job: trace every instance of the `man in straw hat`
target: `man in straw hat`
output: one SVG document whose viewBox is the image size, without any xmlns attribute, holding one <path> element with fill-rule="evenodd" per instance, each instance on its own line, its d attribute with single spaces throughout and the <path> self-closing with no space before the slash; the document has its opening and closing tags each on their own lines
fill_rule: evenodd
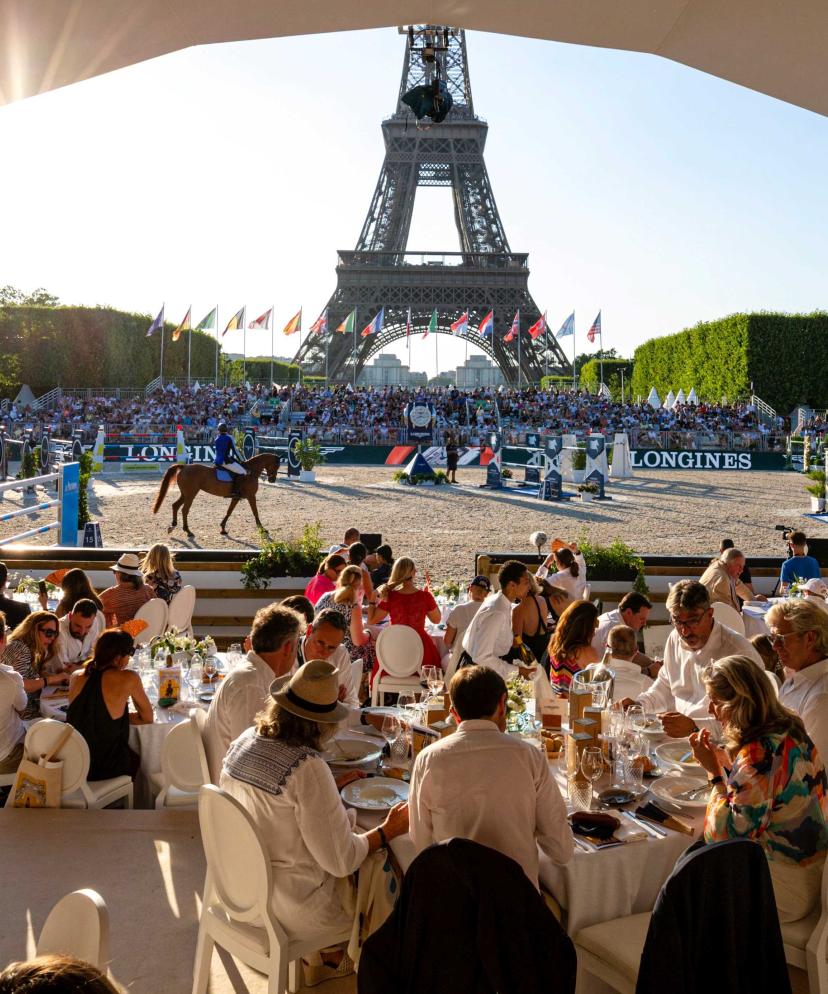
<svg viewBox="0 0 828 994">
<path fill-rule="evenodd" d="M 144 581 L 139 558 L 135 553 L 124 553 L 115 564 L 109 568 L 115 573 L 115 585 L 103 591 L 100 595 L 107 627 L 117 626 L 134 618 L 138 610 L 148 601 L 155 597 L 155 593 Z"/>
<path fill-rule="evenodd" d="M 223 761 L 231 742 L 252 725 L 257 714 L 267 703 L 274 677 L 285 682 L 296 660 L 298 643 L 305 627 L 305 620 L 298 612 L 280 605 L 270 605 L 259 610 L 254 617 L 250 635 L 251 648 L 243 662 L 232 670 L 220 684 L 208 712 L 204 735 L 205 746 L 212 782 L 217 783 Z"/>
<path fill-rule="evenodd" d="M 255 727 L 246 730 L 231 745 L 224 762 L 219 785 L 245 808 L 252 818 L 271 861 L 278 870 L 270 900 L 273 911 L 290 938 L 306 940 L 352 926 L 355 913 L 355 889 L 350 875 L 360 868 L 368 856 L 408 830 L 408 808 L 403 802 L 391 808 L 381 826 L 364 833 L 353 832 L 354 812 L 345 809 L 338 790 L 365 775 L 353 770 L 336 780 L 319 753 L 349 709 L 339 701 L 339 681 L 336 668 L 323 660 L 311 660 L 300 667 L 287 684 L 275 681 L 267 707 L 256 718 Z M 305 984 L 310 987 L 334 976 L 352 972 L 352 966 L 342 949 L 322 950 L 315 964 L 305 963 Z M 383 923 L 373 914 L 371 924 L 373 930 Z"/>
</svg>

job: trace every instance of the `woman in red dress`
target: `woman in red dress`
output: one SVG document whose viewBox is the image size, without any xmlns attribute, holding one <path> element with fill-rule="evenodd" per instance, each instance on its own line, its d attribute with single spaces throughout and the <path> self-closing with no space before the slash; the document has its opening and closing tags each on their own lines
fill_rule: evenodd
<svg viewBox="0 0 828 994">
<path fill-rule="evenodd" d="M 434 623 L 440 622 L 441 613 L 430 591 L 418 589 L 413 581 L 417 571 L 414 562 L 409 558 L 404 557 L 395 560 L 388 582 L 378 589 L 379 602 L 371 614 L 370 623 L 375 624 L 381 622 L 390 615 L 391 624 L 408 626 L 417 631 L 423 643 L 423 666 L 441 666 L 440 655 L 434 642 L 425 630 L 426 617 Z"/>
</svg>

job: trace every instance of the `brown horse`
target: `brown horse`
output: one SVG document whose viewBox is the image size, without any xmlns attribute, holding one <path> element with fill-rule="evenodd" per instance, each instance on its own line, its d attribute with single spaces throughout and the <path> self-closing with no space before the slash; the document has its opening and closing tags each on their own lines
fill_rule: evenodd
<svg viewBox="0 0 828 994">
<path fill-rule="evenodd" d="M 240 497 L 232 497 L 232 482 L 221 482 L 217 479 L 215 466 L 199 464 L 174 464 L 168 468 L 162 480 L 153 508 L 153 514 L 158 512 L 173 481 L 177 481 L 181 496 L 172 505 L 173 515 L 168 534 L 177 526 L 177 513 L 181 507 L 183 527 L 188 537 L 194 537 L 188 526 L 188 512 L 197 494 L 202 490 L 212 495 L 230 499 L 230 505 L 221 523 L 221 535 L 227 535 L 226 524 L 240 499 L 247 499 L 258 527 L 263 528 L 257 510 L 256 497 L 261 473 L 266 472 L 268 481 L 274 484 L 280 463 L 277 454 L 263 452 L 242 463 L 249 474 L 241 480 Z"/>
</svg>

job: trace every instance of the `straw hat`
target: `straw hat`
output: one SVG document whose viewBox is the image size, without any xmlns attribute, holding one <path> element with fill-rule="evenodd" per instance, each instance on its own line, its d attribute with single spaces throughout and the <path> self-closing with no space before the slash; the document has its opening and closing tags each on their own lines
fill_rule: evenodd
<svg viewBox="0 0 828 994">
<path fill-rule="evenodd" d="M 133 553 L 124 553 L 115 564 L 109 568 L 113 571 L 118 572 L 128 575 L 142 577 L 139 557 Z"/>
<path fill-rule="evenodd" d="M 340 722 L 348 715 L 349 709 L 338 701 L 339 683 L 337 669 L 328 662 L 321 660 L 311 660 L 300 667 L 292 677 L 284 689 L 271 688 L 272 695 L 279 705 L 287 711 L 301 718 L 323 724 Z"/>
</svg>

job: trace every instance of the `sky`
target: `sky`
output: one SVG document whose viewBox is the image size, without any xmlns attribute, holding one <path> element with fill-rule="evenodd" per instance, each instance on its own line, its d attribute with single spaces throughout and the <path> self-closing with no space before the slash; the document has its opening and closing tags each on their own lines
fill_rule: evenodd
<svg viewBox="0 0 828 994">
<path fill-rule="evenodd" d="M 249 320 L 275 304 L 276 355 L 292 355 L 298 342 L 280 331 L 301 305 L 307 329 L 335 289 L 336 250 L 354 248 L 384 159 L 380 122 L 395 110 L 405 40 L 393 29 L 200 46 L 0 108 L 0 188 L 3 192 L 0 281 L 28 291 L 42 285 L 66 303 L 111 306 L 154 316 L 164 302 L 168 321 L 178 322 L 191 304 L 195 322 L 218 303 L 221 326 L 245 303 Z M 600 308 L 606 347 L 628 356 L 646 339 L 741 310 L 811 311 L 825 307 L 828 121 L 821 116 L 654 56 L 473 32 L 467 36 L 474 110 L 490 123 L 485 162 L 512 251 L 529 253 L 530 290 L 553 330 L 575 309 L 577 352 L 591 350 L 583 336 Z M 408 249 L 458 250 L 449 189 L 418 191 Z M 441 370 L 463 362 L 467 345 L 438 335 Z M 412 368 L 435 373 L 435 348 L 413 337 Z M 247 355 L 270 355 L 270 332 L 247 331 Z M 241 332 L 224 336 L 227 351 L 242 351 Z M 406 346 L 400 341 L 392 348 L 407 362 Z"/>
</svg>

